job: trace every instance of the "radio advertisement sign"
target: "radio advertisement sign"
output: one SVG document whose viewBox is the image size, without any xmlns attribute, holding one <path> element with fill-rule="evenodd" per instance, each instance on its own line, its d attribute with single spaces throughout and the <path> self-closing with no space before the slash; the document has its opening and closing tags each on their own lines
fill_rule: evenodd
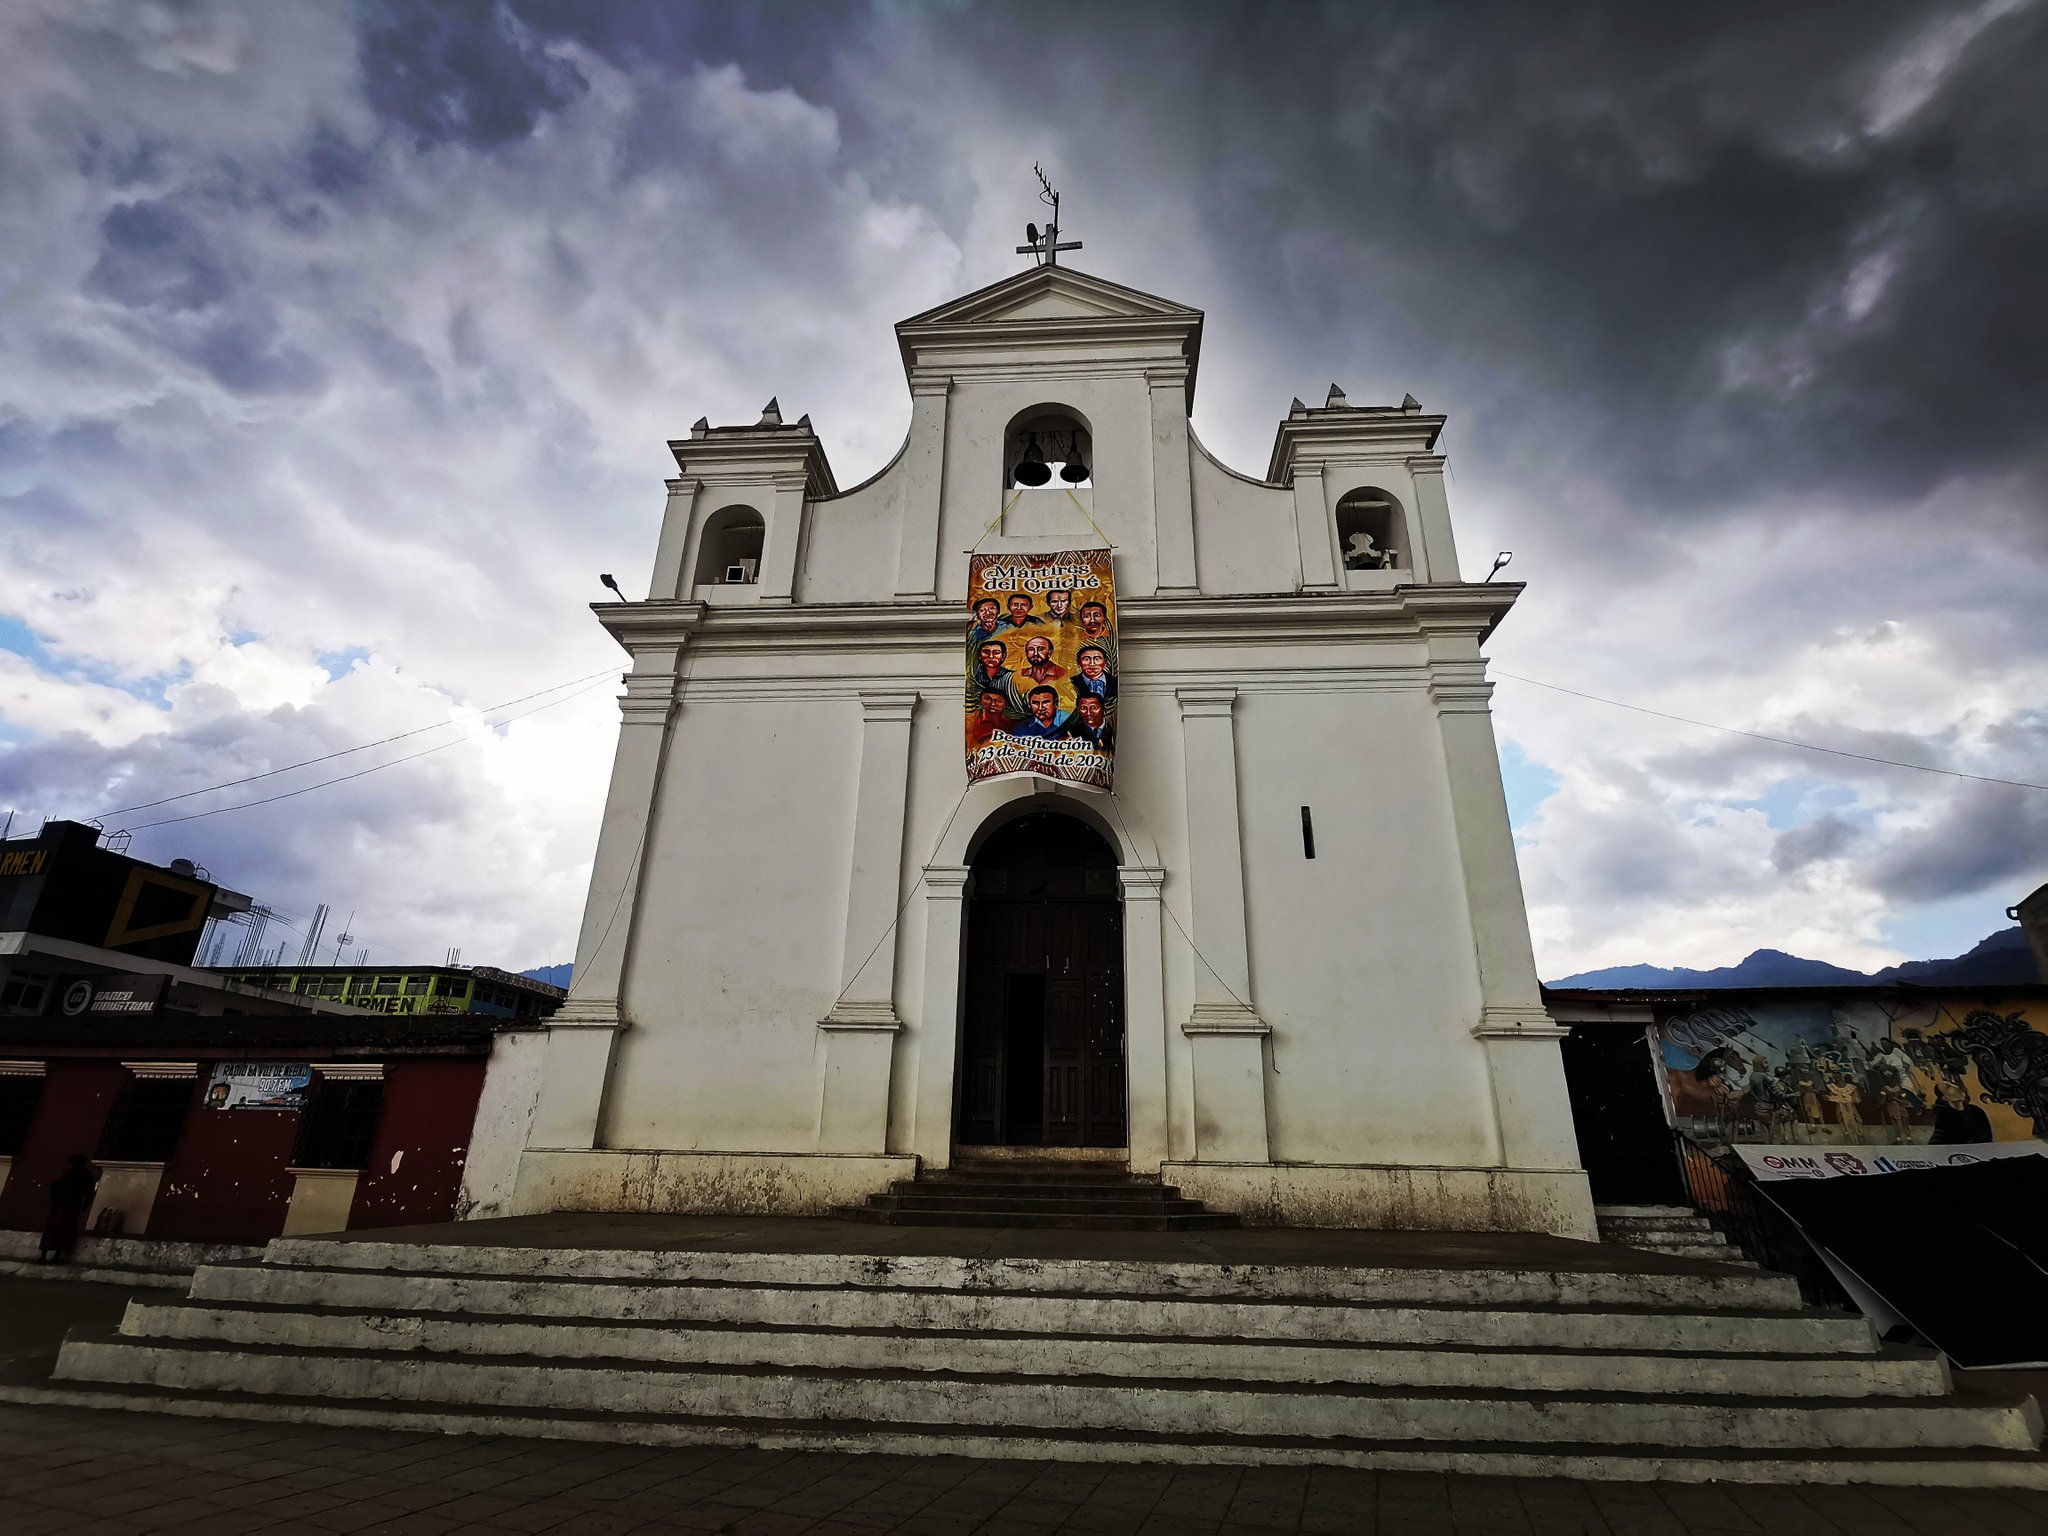
<svg viewBox="0 0 2048 1536">
<path fill-rule="evenodd" d="M 266 1110 L 303 1110 L 313 1077 L 310 1066 L 303 1063 L 222 1063 L 214 1067 L 202 1103 L 209 1110 L 255 1109 Z"/>
</svg>

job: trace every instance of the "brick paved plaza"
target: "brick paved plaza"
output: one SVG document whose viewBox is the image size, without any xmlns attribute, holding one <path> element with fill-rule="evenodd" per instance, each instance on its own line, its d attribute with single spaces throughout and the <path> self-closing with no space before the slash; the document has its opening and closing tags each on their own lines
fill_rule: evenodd
<svg viewBox="0 0 2048 1536">
<path fill-rule="evenodd" d="M 0 1534 L 289 1531 L 598 1533 L 700 1531 L 852 1536 L 856 1533 L 1165 1533 L 1282 1532 L 1664 1536 L 1817 1533 L 2025 1536 L 2048 1532 L 2048 1493 L 1577 1483 L 1312 1470 L 1073 1465 L 677 1449 L 437 1436 L 0 1405 Z M 18 1382 L 45 1371 L 66 1326 L 115 1318 L 130 1292 L 58 1281 L 0 1280 L 0 1374 Z"/>
</svg>

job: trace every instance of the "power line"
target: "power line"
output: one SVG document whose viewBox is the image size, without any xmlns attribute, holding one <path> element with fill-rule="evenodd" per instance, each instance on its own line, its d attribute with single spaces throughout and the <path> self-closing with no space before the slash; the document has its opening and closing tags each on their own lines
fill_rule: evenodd
<svg viewBox="0 0 2048 1536">
<path fill-rule="evenodd" d="M 160 799 L 98 813 L 98 820 L 175 802 L 231 787 L 236 787 L 304 767 L 315 765 L 485 715 L 583 683 L 616 674 L 620 669 L 611 667 L 582 678 L 574 679 L 510 700 L 417 728 L 270 770 Z"/>
<path fill-rule="evenodd" d="M 1552 691 L 1675 722 L 1814 752 L 1978 782 L 2048 792 L 2048 785 L 1974 774 L 1958 770 L 1886 758 L 1694 719 L 1506 672 L 1494 666 L 1492 675 Z"/>
<path fill-rule="evenodd" d="M 272 803 L 359 778 L 478 738 L 474 736 L 463 736 L 354 772 L 261 799 L 165 819 L 122 830 L 138 831 L 217 815 Z M 596 685 L 594 679 L 576 692 L 550 701 L 496 723 L 501 726 L 573 700 Z"/>
</svg>

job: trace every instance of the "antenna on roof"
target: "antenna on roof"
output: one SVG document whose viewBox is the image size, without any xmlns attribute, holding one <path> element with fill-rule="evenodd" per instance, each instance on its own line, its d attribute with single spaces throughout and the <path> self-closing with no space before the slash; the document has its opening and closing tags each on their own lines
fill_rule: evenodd
<svg viewBox="0 0 2048 1536">
<path fill-rule="evenodd" d="M 1082 241 L 1064 242 L 1059 241 L 1060 195 L 1052 185 L 1040 166 L 1035 163 L 1033 169 L 1041 187 L 1040 200 L 1052 208 L 1051 220 L 1042 234 L 1036 223 L 1027 223 L 1027 245 L 1015 248 L 1018 254 L 1031 254 L 1037 257 L 1041 266 L 1056 266 L 1058 251 L 1082 249 Z"/>
</svg>

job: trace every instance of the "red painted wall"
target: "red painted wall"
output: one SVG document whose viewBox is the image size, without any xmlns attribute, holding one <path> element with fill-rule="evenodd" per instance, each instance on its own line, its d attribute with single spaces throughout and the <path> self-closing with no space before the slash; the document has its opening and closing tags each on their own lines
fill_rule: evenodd
<svg viewBox="0 0 2048 1536">
<path fill-rule="evenodd" d="M 29 1131 L 0 1195 L 0 1228 L 41 1231 L 48 1217 L 48 1187 L 75 1151 L 94 1157 L 108 1117 L 129 1079 L 128 1071 L 116 1061 L 51 1060 Z"/>
<path fill-rule="evenodd" d="M 370 1154 L 357 1187 L 349 1223 L 351 1229 L 449 1220 L 453 1216 L 486 1067 L 483 1059 L 391 1061 L 386 1063 L 382 1111 Z"/>
<path fill-rule="evenodd" d="M 294 1182 L 288 1170 L 300 1118 L 296 1111 L 194 1108 L 189 1115 L 181 1141 L 168 1167 L 146 1231 L 150 1237 L 261 1243 L 281 1233 Z"/>
</svg>

